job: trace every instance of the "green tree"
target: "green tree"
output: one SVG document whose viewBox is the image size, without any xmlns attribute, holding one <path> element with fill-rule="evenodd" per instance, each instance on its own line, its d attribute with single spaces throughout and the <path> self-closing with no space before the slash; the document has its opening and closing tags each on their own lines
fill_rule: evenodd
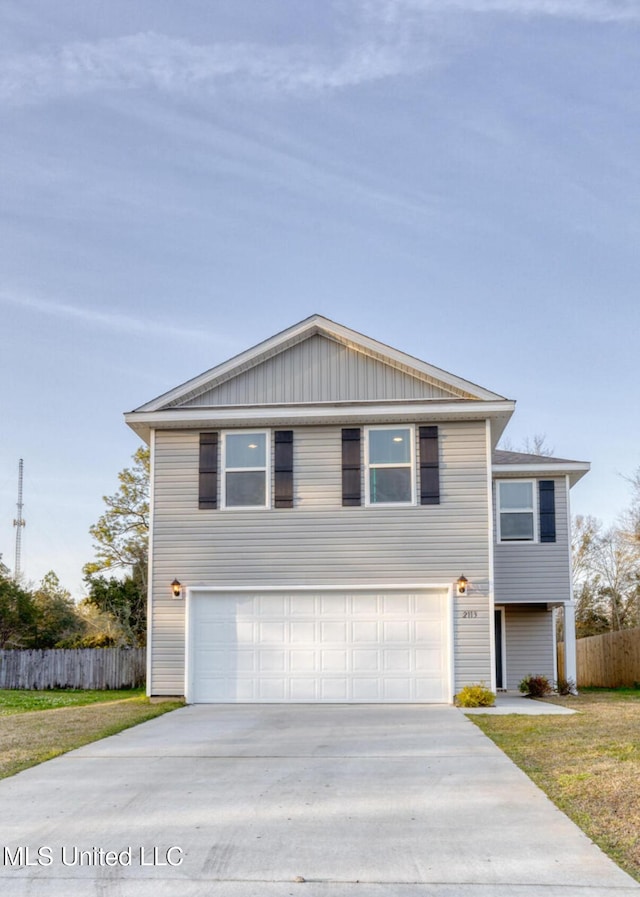
<svg viewBox="0 0 640 897">
<path fill-rule="evenodd" d="M 146 594 L 141 591 L 137 582 L 130 576 L 122 580 L 115 577 L 93 576 L 86 579 L 90 591 L 82 603 L 83 607 L 92 606 L 103 614 L 103 623 L 110 618 L 116 624 L 108 630 L 115 643 L 142 646 L 146 645 Z"/>
<path fill-rule="evenodd" d="M 26 647 L 32 635 L 38 614 L 32 594 L 13 580 L 6 567 L 0 563 L 0 649 L 13 649 Z"/>
<path fill-rule="evenodd" d="M 91 579 L 95 574 L 113 570 L 124 570 L 133 579 L 142 595 L 146 595 L 147 588 L 150 454 L 148 447 L 140 447 L 133 456 L 134 463 L 132 467 L 123 469 L 118 475 L 120 483 L 118 490 L 112 495 L 102 497 L 108 509 L 89 530 L 94 540 L 95 560 L 84 565 L 84 574 Z"/>
<path fill-rule="evenodd" d="M 68 591 L 61 586 L 58 577 L 53 571 L 49 571 L 43 578 L 40 584 L 31 594 L 36 613 L 30 634 L 27 640 L 27 647 L 47 649 L 55 647 L 83 631 L 84 624 Z"/>
</svg>

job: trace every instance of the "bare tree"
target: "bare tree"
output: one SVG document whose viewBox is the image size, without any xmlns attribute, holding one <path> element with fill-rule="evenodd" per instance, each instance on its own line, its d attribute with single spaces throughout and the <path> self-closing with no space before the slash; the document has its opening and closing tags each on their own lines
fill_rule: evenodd
<svg viewBox="0 0 640 897">
<path fill-rule="evenodd" d="M 546 434 L 533 434 L 535 435 L 525 437 L 523 441 L 516 446 L 507 438 L 501 443 L 500 448 L 506 451 L 512 451 L 545 456 L 552 457 L 554 453 L 554 448 L 546 445 Z"/>
</svg>

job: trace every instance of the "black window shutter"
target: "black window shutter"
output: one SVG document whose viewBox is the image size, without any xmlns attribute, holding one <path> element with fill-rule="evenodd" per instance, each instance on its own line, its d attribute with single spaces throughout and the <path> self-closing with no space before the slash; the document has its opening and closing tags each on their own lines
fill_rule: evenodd
<svg viewBox="0 0 640 897">
<path fill-rule="evenodd" d="M 284 431 L 275 431 L 274 436 L 274 504 L 276 508 L 293 508 L 293 431 L 289 430 Z"/>
<path fill-rule="evenodd" d="M 199 509 L 216 509 L 218 505 L 217 499 L 218 467 L 218 432 L 202 432 L 200 436 L 199 467 Z"/>
<path fill-rule="evenodd" d="M 359 428 L 344 428 L 342 432 L 342 506 L 361 506 L 361 451 L 360 447 L 361 435 Z"/>
<path fill-rule="evenodd" d="M 420 426 L 419 431 L 420 457 L 420 503 L 423 505 L 440 504 L 439 466 L 438 426 Z"/>
<path fill-rule="evenodd" d="M 539 507 L 540 529 L 540 542 L 547 543 L 556 541 L 555 502 L 555 483 L 551 480 L 541 480 L 539 483 Z"/>
</svg>

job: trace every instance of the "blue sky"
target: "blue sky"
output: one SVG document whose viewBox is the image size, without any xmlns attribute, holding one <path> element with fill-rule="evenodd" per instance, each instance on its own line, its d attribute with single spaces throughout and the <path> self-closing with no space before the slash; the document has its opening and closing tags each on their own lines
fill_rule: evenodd
<svg viewBox="0 0 640 897">
<path fill-rule="evenodd" d="M 12 568 L 18 459 L 25 458 L 24 573 L 34 581 L 52 567 L 78 598 L 82 591 L 82 565 L 93 557 L 88 531 L 138 444 L 121 414 L 316 311 L 517 401 L 519 406 L 507 433 L 513 447 L 541 432 L 558 456 L 592 461 L 592 472 L 573 490 L 573 509 L 612 522 L 629 500 L 626 476 L 640 466 L 639 362 L 640 204 L 640 1 L 636 0 L 185 0 L 102 0 L 4 0 L 0 7 L 0 378 L 0 552 Z"/>
</svg>

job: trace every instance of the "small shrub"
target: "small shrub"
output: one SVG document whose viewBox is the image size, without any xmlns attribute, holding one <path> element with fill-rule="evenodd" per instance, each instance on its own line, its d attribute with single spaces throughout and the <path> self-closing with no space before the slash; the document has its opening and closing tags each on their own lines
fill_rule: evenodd
<svg viewBox="0 0 640 897">
<path fill-rule="evenodd" d="M 528 674 L 519 684 L 519 688 L 520 692 L 531 697 L 544 697 L 550 695 L 553 691 L 551 683 L 547 677 L 543 675 L 536 675 Z"/>
<path fill-rule="evenodd" d="M 575 681 L 569 677 L 569 679 L 559 678 L 556 683 L 556 690 L 558 694 L 562 696 L 575 695 L 577 694 L 577 687 Z"/>
<path fill-rule="evenodd" d="M 484 683 L 465 686 L 455 697 L 455 702 L 457 706 L 470 708 L 477 707 L 492 707 L 495 703 L 495 694 L 489 689 L 485 687 Z"/>
</svg>

